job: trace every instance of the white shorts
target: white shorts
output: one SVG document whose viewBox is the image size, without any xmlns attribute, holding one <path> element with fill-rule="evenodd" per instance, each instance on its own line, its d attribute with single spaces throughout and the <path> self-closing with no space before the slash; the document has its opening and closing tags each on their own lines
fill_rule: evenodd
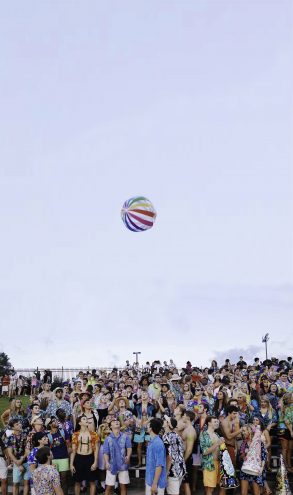
<svg viewBox="0 0 293 495">
<path fill-rule="evenodd" d="M 164 495 L 165 491 L 165 488 L 162 488 L 158 487 L 157 495 Z M 151 495 L 151 486 L 150 486 L 146 484 L 146 488 L 145 495 Z"/>
<path fill-rule="evenodd" d="M 2 392 L 8 392 L 8 386 L 2 386 Z"/>
<path fill-rule="evenodd" d="M 0 457 L 0 479 L 2 480 L 7 479 L 7 465 L 5 459 L 2 457 Z"/>
<path fill-rule="evenodd" d="M 182 480 L 182 478 L 168 477 L 167 480 L 167 484 L 166 491 L 168 495 L 178 495 L 180 492 L 180 487 Z"/>
<path fill-rule="evenodd" d="M 128 470 L 118 472 L 117 475 L 112 474 L 108 469 L 106 472 L 106 477 L 105 484 L 109 486 L 115 486 L 115 484 L 117 476 L 118 476 L 118 480 L 120 484 L 128 484 L 130 483 L 129 474 Z"/>
</svg>

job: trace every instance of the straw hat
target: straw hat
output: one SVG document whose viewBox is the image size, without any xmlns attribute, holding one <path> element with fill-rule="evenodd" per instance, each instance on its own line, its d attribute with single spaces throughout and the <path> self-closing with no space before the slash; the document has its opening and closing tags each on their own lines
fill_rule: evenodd
<svg viewBox="0 0 293 495">
<path fill-rule="evenodd" d="M 118 409 L 119 408 L 119 404 L 120 400 L 122 400 L 125 402 L 125 406 L 127 410 L 129 407 L 129 402 L 128 398 L 124 397 L 117 397 L 115 400 L 115 405 Z"/>
</svg>

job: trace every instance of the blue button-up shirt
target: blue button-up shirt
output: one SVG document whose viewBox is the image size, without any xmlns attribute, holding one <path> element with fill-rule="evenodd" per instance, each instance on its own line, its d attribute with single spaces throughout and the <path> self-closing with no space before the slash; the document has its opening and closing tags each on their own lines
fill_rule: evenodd
<svg viewBox="0 0 293 495">
<path fill-rule="evenodd" d="M 162 471 L 158 483 L 158 488 L 165 488 L 167 484 L 166 475 L 166 452 L 165 447 L 163 442 L 159 436 L 155 436 L 149 443 L 147 448 L 146 469 L 146 485 L 152 486 L 155 474 L 156 467 L 162 466 Z"/>
<path fill-rule="evenodd" d="M 110 470 L 112 474 L 116 474 L 120 471 L 128 470 L 129 466 L 125 461 L 125 458 L 127 454 L 127 449 L 132 447 L 131 441 L 128 435 L 121 432 L 117 438 L 112 432 L 106 439 L 103 445 L 103 453 L 108 455 L 109 457 Z"/>
</svg>

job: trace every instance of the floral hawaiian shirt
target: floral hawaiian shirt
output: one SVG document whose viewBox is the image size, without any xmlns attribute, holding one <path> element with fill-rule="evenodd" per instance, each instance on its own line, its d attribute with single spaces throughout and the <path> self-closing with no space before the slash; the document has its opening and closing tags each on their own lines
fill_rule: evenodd
<svg viewBox="0 0 293 495">
<path fill-rule="evenodd" d="M 72 412 L 72 408 L 70 403 L 68 401 L 64 400 L 58 402 L 55 400 L 53 401 L 51 401 L 48 406 L 46 412 L 46 416 L 48 417 L 52 416 L 56 416 L 56 411 L 59 409 L 61 409 L 65 411 L 67 417 L 71 416 Z"/>
<path fill-rule="evenodd" d="M 53 465 L 44 464 L 37 467 L 32 474 L 33 484 L 34 489 L 37 495 L 55 495 L 55 488 L 60 487 L 60 478 L 59 474 L 57 470 Z"/>
<path fill-rule="evenodd" d="M 166 449 L 166 453 L 170 456 L 172 464 L 171 465 L 169 476 L 179 478 L 183 478 L 186 472 L 186 468 L 184 458 L 184 447 L 183 442 L 180 436 L 176 432 L 172 431 L 164 434 L 162 439 L 164 443 Z"/>
<path fill-rule="evenodd" d="M 11 447 L 13 450 L 13 455 L 17 458 L 15 459 L 19 459 L 25 454 L 26 446 L 26 442 L 27 438 L 25 434 L 23 432 L 19 435 L 11 434 L 5 441 L 5 448 L 7 448 Z"/>
<path fill-rule="evenodd" d="M 207 430 L 203 431 L 200 435 L 200 445 L 202 453 L 202 468 L 209 471 L 213 471 L 215 469 L 214 458 L 213 453 L 207 454 L 204 453 L 213 445 L 213 443 Z"/>
</svg>

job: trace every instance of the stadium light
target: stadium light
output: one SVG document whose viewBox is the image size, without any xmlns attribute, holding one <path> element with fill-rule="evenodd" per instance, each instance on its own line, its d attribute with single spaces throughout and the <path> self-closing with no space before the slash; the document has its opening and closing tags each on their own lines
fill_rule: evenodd
<svg viewBox="0 0 293 495">
<path fill-rule="evenodd" d="M 132 353 L 136 355 L 136 365 L 138 365 L 139 364 L 138 359 L 138 355 L 142 353 L 139 351 L 138 352 L 134 352 Z"/>
<path fill-rule="evenodd" d="M 269 339 L 269 333 L 268 333 L 263 337 L 262 338 L 262 343 L 265 343 L 266 361 L 268 359 L 267 348 L 267 343 Z"/>
</svg>

